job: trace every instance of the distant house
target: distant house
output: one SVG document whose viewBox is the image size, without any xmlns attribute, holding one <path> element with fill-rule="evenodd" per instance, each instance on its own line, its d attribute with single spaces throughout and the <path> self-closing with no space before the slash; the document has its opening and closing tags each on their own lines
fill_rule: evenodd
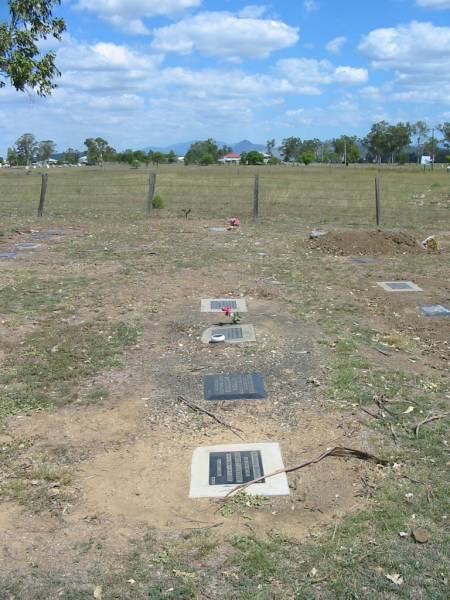
<svg viewBox="0 0 450 600">
<path fill-rule="evenodd" d="M 241 159 L 241 155 L 237 153 L 232 152 L 227 154 L 222 157 L 224 158 L 219 159 L 219 162 L 225 164 L 239 164 Z"/>
<path fill-rule="evenodd" d="M 78 164 L 85 165 L 87 165 L 89 161 L 88 160 L 87 156 L 80 156 L 78 160 Z"/>
</svg>

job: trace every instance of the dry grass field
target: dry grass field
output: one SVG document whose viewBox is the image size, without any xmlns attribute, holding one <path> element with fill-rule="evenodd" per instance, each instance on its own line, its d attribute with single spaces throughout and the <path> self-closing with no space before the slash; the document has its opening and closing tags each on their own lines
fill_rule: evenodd
<svg viewBox="0 0 450 600">
<path fill-rule="evenodd" d="M 0 600 L 170 599 L 259 600 L 368 599 L 443 599 L 448 597 L 448 481 L 446 476 L 449 386 L 450 318 L 422 317 L 417 306 L 438 303 L 450 308 L 450 176 L 442 170 L 382 169 L 382 233 L 374 228 L 374 178 L 378 171 L 371 168 L 246 168 L 159 166 L 156 187 L 166 206 L 145 219 L 148 170 L 112 167 L 51 169 L 44 218 L 36 218 L 40 184 L 39 171 L 0 171 L 0 253 L 16 252 L 16 258 L 0 258 Z M 179 395 L 219 416 L 248 442 L 279 442 L 286 467 L 314 458 L 330 447 L 343 446 L 369 452 L 389 463 L 385 466 L 350 458 L 331 458 L 288 475 L 290 496 L 250 499 L 241 494 L 224 504 L 188 498 L 191 455 L 197 447 L 242 441 L 230 430 L 179 401 Z M 256 344 L 204 346 L 200 336 L 219 316 L 200 312 L 200 298 L 246 296 L 249 308 L 242 322 L 255 325 Z M 269 395 L 265 402 L 204 402 L 202 390 L 203 374 L 260 370 Z M 395 294 L 383 291 L 377 281 L 411 280 L 424 291 Z M 260 221 L 251 223 L 254 173 L 260 174 Z M 423 252 L 414 241 L 435 233 L 443 251 Z M 233 216 L 241 217 L 241 229 L 214 234 L 209 227 L 222 226 Z M 328 237 L 311 243 L 306 237 L 313 227 L 331 231 Z"/>
</svg>

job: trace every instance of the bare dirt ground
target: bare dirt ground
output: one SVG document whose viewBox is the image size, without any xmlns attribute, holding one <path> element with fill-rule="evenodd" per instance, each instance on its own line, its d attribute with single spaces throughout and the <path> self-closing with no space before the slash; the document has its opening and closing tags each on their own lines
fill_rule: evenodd
<svg viewBox="0 0 450 600">
<path fill-rule="evenodd" d="M 268 499 L 248 517 L 240 511 L 224 516 L 217 501 L 188 499 L 191 453 L 200 446 L 243 441 L 229 430 L 178 401 L 180 395 L 216 413 L 232 427 L 242 429 L 242 438 L 250 442 L 279 441 L 286 467 L 316 455 L 333 446 L 346 446 L 374 452 L 395 450 L 394 439 L 381 441 L 368 424 L 372 419 L 358 409 L 361 400 L 352 398 L 352 381 L 328 383 L 340 376 L 333 366 L 341 345 L 364 342 L 354 353 L 358 360 L 368 360 L 371 366 L 363 372 L 394 368 L 409 377 L 426 379 L 432 373 L 444 381 L 449 355 L 448 331 L 442 322 L 417 315 L 418 295 L 388 294 L 375 285 L 378 280 L 411 279 L 425 290 L 419 301 L 449 303 L 450 282 L 436 273 L 449 255 L 430 256 L 421 252 L 411 235 L 401 233 L 385 235 L 363 232 L 337 232 L 321 240 L 287 239 L 283 232 L 246 230 L 212 236 L 206 228 L 214 223 L 173 221 L 158 224 L 153 240 L 117 238 L 109 231 L 96 243 L 94 230 L 75 228 L 53 242 L 1 265 L 4 276 L 13 277 L 17 269 L 46 269 L 47 276 L 90 278 L 94 283 L 66 302 L 77 309 L 55 316 L 59 324 L 77 326 L 101 317 L 107 323 L 122 319 L 138 319 L 142 335 L 125 353 L 122 367 L 99 372 L 80 381 L 73 402 L 50 412 L 25 411 L 6 420 L 0 441 L 4 448 L 15 447 L 14 472 L 4 475 L 4 481 L 18 476 L 24 487 L 18 495 L 8 491 L 0 510 L 1 541 L 0 558 L 2 574 L 59 572 L 71 578 L 101 562 L 112 567 L 133 539 L 151 529 L 160 541 L 192 531 L 213 531 L 218 548 L 234 536 L 253 535 L 265 540 L 275 533 L 300 542 L 369 507 L 372 484 L 381 477 L 377 467 L 349 460 L 331 459 L 289 476 L 290 496 Z M 242 322 L 254 324 L 258 341 L 254 344 L 209 346 L 201 343 L 201 333 L 209 326 L 224 320 L 221 315 L 200 313 L 200 298 L 245 296 L 249 309 Z M 205 403 L 202 399 L 202 375 L 237 371 L 261 371 L 269 394 L 266 401 Z M 14 349 L 31 333 L 44 325 L 49 317 L 38 313 L 18 322 L 11 339 L 11 313 L 0 314 L 0 336 Z M 43 462 L 70 472 L 67 482 L 26 474 Z M 353 266 L 347 257 L 360 254 L 380 257 L 375 264 Z M 92 389 L 105 391 L 88 403 L 85 393 Z M 395 410 L 407 408 L 402 397 L 395 397 Z M 163 258 L 172 249 L 172 257 L 163 268 Z M 420 267 L 409 261 L 424 257 Z M 28 491 L 40 488 L 39 499 Z M 0 355 L 0 363 L 7 359 L 8 351 Z M 433 273 L 426 265 L 434 259 Z M 95 301 L 84 300 L 95 293 Z"/>
</svg>

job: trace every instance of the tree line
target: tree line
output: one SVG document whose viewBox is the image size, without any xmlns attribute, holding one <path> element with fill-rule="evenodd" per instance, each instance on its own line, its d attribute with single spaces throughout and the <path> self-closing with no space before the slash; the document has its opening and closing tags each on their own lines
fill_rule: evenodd
<svg viewBox="0 0 450 600">
<path fill-rule="evenodd" d="M 393 163 L 420 162 L 421 156 L 426 155 L 431 156 L 435 162 L 450 162 L 450 122 L 445 122 L 431 130 L 423 120 L 412 124 L 399 122 L 393 126 L 384 120 L 373 124 L 368 134 L 363 138 L 345 135 L 329 140 L 322 141 L 317 138 L 304 140 L 293 136 L 283 139 L 276 156 L 276 141 L 272 139 L 266 142 L 267 157 L 262 152 L 253 151 L 241 153 L 241 164 L 257 165 L 266 163 L 277 164 L 283 160 L 284 162 L 309 164 L 313 162 L 346 164 L 359 162 L 382 163 Z M 86 156 L 84 162 L 91 165 L 101 165 L 106 162 L 124 163 L 136 168 L 142 165 L 178 162 L 178 158 L 174 151 L 167 152 L 137 150 L 127 149 L 119 153 L 104 138 L 86 138 L 84 152 L 70 148 L 58 155 L 58 163 L 63 164 L 77 164 L 82 156 Z M 56 143 L 51 140 L 38 141 L 32 133 L 24 133 L 8 151 L 6 161 L 13 166 L 28 166 L 37 161 L 45 164 L 56 152 Z M 228 153 L 232 152 L 232 148 L 226 145 L 219 147 L 215 140 L 209 139 L 192 143 L 184 158 L 185 164 L 210 165 L 215 164 Z"/>
</svg>

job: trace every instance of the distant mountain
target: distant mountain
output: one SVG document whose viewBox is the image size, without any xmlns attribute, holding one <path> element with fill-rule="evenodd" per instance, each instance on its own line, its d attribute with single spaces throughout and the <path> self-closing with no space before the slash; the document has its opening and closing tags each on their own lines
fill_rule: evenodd
<svg viewBox="0 0 450 600">
<path fill-rule="evenodd" d="M 244 152 L 255 151 L 264 153 L 266 150 L 266 146 L 262 144 L 256 144 L 248 140 L 243 140 L 239 142 L 231 145 L 233 151 L 240 154 Z"/>
<path fill-rule="evenodd" d="M 254 150 L 261 152 L 265 152 L 265 146 L 261 144 L 255 144 L 248 140 L 243 140 L 239 142 L 230 144 L 219 140 L 215 140 L 219 147 L 226 145 L 230 146 L 234 152 L 238 153 L 247 152 Z M 142 149 L 146 152 L 150 151 L 167 153 L 172 150 L 179 156 L 184 156 L 195 141 L 191 141 L 178 143 L 165 147 L 148 146 Z"/>
</svg>

